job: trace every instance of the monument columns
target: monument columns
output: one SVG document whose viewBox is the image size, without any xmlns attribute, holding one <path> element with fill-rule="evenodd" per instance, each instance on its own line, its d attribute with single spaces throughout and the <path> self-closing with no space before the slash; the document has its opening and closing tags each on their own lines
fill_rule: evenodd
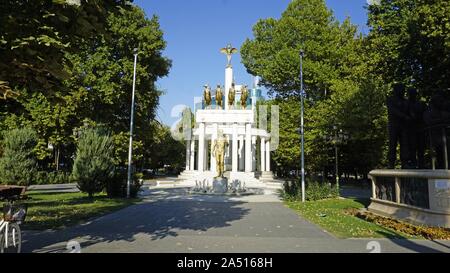
<svg viewBox="0 0 450 273">
<path fill-rule="evenodd" d="M 238 170 L 238 134 L 237 129 L 238 131 L 237 124 L 238 123 L 234 123 L 233 126 L 232 145 L 232 172 L 237 172 Z"/>
<path fill-rule="evenodd" d="M 265 150 L 266 146 L 265 142 L 265 138 L 262 137 L 261 140 L 261 161 L 260 159 L 261 165 L 261 172 L 265 172 L 266 161 L 265 158 L 266 153 Z"/>
<path fill-rule="evenodd" d="M 271 154 L 270 141 L 269 139 L 266 143 L 266 167 L 265 171 L 267 172 L 270 172 L 271 170 Z"/>
<path fill-rule="evenodd" d="M 245 160 L 244 156 L 245 152 L 244 136 L 242 135 L 240 136 L 239 137 L 239 150 L 238 154 L 239 160 L 238 158 L 239 164 L 238 170 L 240 171 L 244 171 L 245 169 Z"/>
<path fill-rule="evenodd" d="M 205 125 L 204 123 L 200 123 L 199 128 L 199 142 L 198 161 L 198 171 L 200 172 L 204 172 L 204 159 L 205 153 L 204 155 L 205 143 Z"/>
<path fill-rule="evenodd" d="M 186 143 L 186 165 L 185 170 L 188 171 L 190 170 L 190 151 L 191 145 L 190 140 L 187 140 Z"/>
<path fill-rule="evenodd" d="M 193 137 L 190 144 L 190 170 L 193 171 L 195 170 L 195 143 L 196 141 L 194 137 Z"/>
<path fill-rule="evenodd" d="M 204 163 L 204 171 L 207 171 L 209 169 L 208 164 L 209 161 L 210 149 L 209 141 L 206 137 L 205 142 L 205 151 L 204 155 L 205 153 L 204 160 L 205 160 Z"/>
<path fill-rule="evenodd" d="M 210 170 L 214 173 L 216 173 L 217 172 L 216 167 L 216 160 L 215 156 L 213 152 L 213 148 L 215 140 L 217 139 L 218 125 L 216 124 L 214 124 L 213 127 L 214 128 L 213 131 L 211 145 L 211 165 Z"/>
<path fill-rule="evenodd" d="M 246 123 L 246 128 L 245 147 L 245 172 L 251 172 L 252 170 L 252 164 L 251 159 L 252 153 L 251 155 L 251 150 L 252 124 L 248 123 L 247 125 Z"/>
<path fill-rule="evenodd" d="M 257 150 L 256 148 L 257 138 L 256 136 L 252 136 L 252 171 L 256 171 L 256 150 Z"/>
<path fill-rule="evenodd" d="M 224 109 L 229 110 L 228 99 L 228 97 L 229 91 L 232 85 L 233 79 L 233 70 L 231 66 L 230 66 L 225 69 L 225 102 Z"/>
</svg>

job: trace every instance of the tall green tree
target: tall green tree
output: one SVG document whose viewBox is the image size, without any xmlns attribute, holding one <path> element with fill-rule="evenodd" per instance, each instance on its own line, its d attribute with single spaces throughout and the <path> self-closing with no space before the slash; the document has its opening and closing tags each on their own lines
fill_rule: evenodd
<svg viewBox="0 0 450 273">
<path fill-rule="evenodd" d="M 300 88 L 299 72 L 300 64 L 300 50 L 304 50 L 306 54 L 304 65 L 306 89 L 310 97 L 316 100 L 324 98 L 328 94 L 332 80 L 347 76 L 351 71 L 351 64 L 349 60 L 357 60 L 357 53 L 353 51 L 357 28 L 346 19 L 341 25 L 334 17 L 331 10 L 327 8 L 324 0 L 296 0 L 291 2 L 286 10 L 278 20 L 272 18 L 259 20 L 253 28 L 254 39 L 247 39 L 242 46 L 241 52 L 243 63 L 251 74 L 261 76 L 262 84 L 269 89 L 270 94 L 281 97 L 298 96 Z"/>
<path fill-rule="evenodd" d="M 37 153 L 44 168 L 58 168 L 61 162 L 71 161 L 75 145 L 74 129 L 83 127 L 87 124 L 106 126 L 111 130 L 114 140 L 124 139 L 128 137 L 133 73 L 133 51 L 135 47 L 139 49 L 136 92 L 135 141 L 137 148 L 134 158 L 136 162 L 143 157 L 142 145 L 149 145 L 152 141 L 154 127 L 152 126 L 161 93 L 154 84 L 157 79 L 168 74 L 171 62 L 161 54 L 166 45 L 157 17 L 147 18 L 142 10 L 126 1 L 81 1 L 80 6 L 73 6 L 57 1 L 34 1 L 34 10 L 26 8 L 23 12 L 29 14 L 29 18 L 39 17 L 50 12 L 52 20 L 44 18 L 40 22 L 58 33 L 64 33 L 60 40 L 64 42 L 64 47 L 34 43 L 22 45 L 24 51 L 31 49 L 38 52 L 38 65 L 51 65 L 45 62 L 46 58 L 53 58 L 57 64 L 63 64 L 55 70 L 66 75 L 51 81 L 53 85 L 49 86 L 32 78 L 39 77 L 38 73 L 22 76 L 23 71 L 16 73 L 4 68 L 0 74 L 0 81 L 3 73 L 8 85 L 14 90 L 20 91 L 20 96 L 9 96 L 0 105 L 0 131 L 25 126 L 31 126 L 38 132 L 39 138 Z M 38 28 L 29 21 L 20 21 L 24 26 L 28 22 L 31 26 L 25 26 L 24 35 L 38 35 L 46 28 Z M 114 162 L 126 165 L 125 145 L 117 145 L 116 156 L 121 156 Z M 18 48 L 11 49 L 6 44 L 0 53 L 5 55 L 17 54 L 23 57 L 25 53 Z M 10 33 L 11 37 L 20 36 L 8 30 L 20 28 L 16 20 L 10 20 L 4 31 Z M 67 24 L 59 22 L 60 14 L 75 13 L 76 19 L 66 15 L 70 19 Z M 11 1 L 3 12 L 11 11 L 15 7 L 20 7 L 22 1 Z M 0 60 L 0 65 L 11 66 L 9 57 Z M 70 26 L 70 31 L 60 32 L 58 28 Z M 22 80 L 31 84 L 24 87 L 20 85 Z"/>
<path fill-rule="evenodd" d="M 115 10 L 117 6 L 124 5 L 128 2 L 123 0 L 89 1 L 82 1 L 48 0 L 25 1 L 19 0 L 0 1 L 0 98 L 5 99 L 32 92 L 42 92 L 49 96 L 61 91 L 62 81 L 70 76 L 71 64 L 65 57 L 66 52 L 79 52 L 78 46 L 80 41 L 93 38 L 105 29 L 108 12 Z"/>
<path fill-rule="evenodd" d="M 68 56 L 74 64 L 74 75 L 68 83 L 72 90 L 72 97 L 80 97 L 79 111 L 78 118 L 90 120 L 98 124 L 106 125 L 118 139 L 129 131 L 134 58 L 133 53 L 134 48 L 138 48 L 139 52 L 138 56 L 137 69 L 135 117 L 135 141 L 146 146 L 151 145 L 154 127 L 152 126 L 161 93 L 155 85 L 156 80 L 167 75 L 171 65 L 171 61 L 161 55 L 166 46 L 157 16 L 148 19 L 143 11 L 138 7 L 131 5 L 119 8 L 119 13 L 110 13 L 107 20 L 108 24 L 108 37 L 101 35 L 91 43 L 82 44 L 82 52 Z M 126 157 L 120 161 L 125 162 Z M 115 154 L 124 154 L 120 152 Z"/>
<path fill-rule="evenodd" d="M 447 90 L 450 86 L 450 41 L 450 6 L 447 1 L 443 0 L 430 1 L 426 0 L 417 0 L 413 1 L 403 0 L 382 0 L 379 5 L 372 5 L 368 7 L 368 23 L 370 30 L 368 37 L 370 58 L 368 59 L 373 69 L 373 73 L 380 74 L 387 83 L 400 82 L 412 85 L 419 89 L 424 97 L 428 98 L 437 90 Z"/>
<path fill-rule="evenodd" d="M 281 168 L 283 173 L 299 169 L 300 155 L 300 109 L 299 90 L 300 50 L 305 50 L 304 69 L 305 90 L 307 95 L 305 106 L 305 150 L 308 172 L 312 174 L 319 173 L 334 173 L 334 163 L 335 159 L 333 138 L 335 134 L 335 126 L 349 137 L 348 142 L 339 144 L 339 157 L 342 169 L 347 172 L 364 174 L 382 162 L 384 146 L 386 137 L 385 128 L 385 102 L 386 86 L 377 75 L 373 75 L 367 64 L 368 58 L 366 42 L 348 18 L 341 23 L 337 22 L 323 0 L 296 0 L 290 4 L 279 20 L 271 19 L 260 20 L 254 27 L 254 38 L 245 42 L 242 49 L 243 61 L 249 72 L 262 77 L 262 84 L 267 87 L 274 99 L 268 103 L 280 105 L 280 143 L 278 149 L 272 153 L 276 168 Z"/>
</svg>

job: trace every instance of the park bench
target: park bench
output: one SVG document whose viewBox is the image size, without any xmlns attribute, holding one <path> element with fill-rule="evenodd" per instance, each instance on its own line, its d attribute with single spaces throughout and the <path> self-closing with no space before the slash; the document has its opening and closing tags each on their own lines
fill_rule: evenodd
<svg viewBox="0 0 450 273">
<path fill-rule="evenodd" d="M 26 193 L 27 187 L 19 186 L 0 186 L 0 201 L 7 201 L 3 206 L 3 220 L 10 221 L 23 222 L 25 218 L 27 210 L 26 204 L 14 204 L 14 201 L 28 199 L 28 196 L 24 193 Z"/>
<path fill-rule="evenodd" d="M 0 199 L 6 200 L 13 199 L 24 199 L 28 196 L 24 193 L 26 193 L 27 187 L 21 186 L 4 186 L 0 185 Z"/>
</svg>

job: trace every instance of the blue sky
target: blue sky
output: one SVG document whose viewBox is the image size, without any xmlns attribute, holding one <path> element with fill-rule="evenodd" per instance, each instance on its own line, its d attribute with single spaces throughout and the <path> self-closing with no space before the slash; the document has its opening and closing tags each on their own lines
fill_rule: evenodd
<svg viewBox="0 0 450 273">
<path fill-rule="evenodd" d="M 177 117 L 172 117 L 172 109 L 178 105 L 193 106 L 195 96 L 201 96 L 204 84 L 208 83 L 211 87 L 217 84 L 224 84 L 224 70 L 226 63 L 226 57 L 218 51 L 229 43 L 239 48 L 246 38 L 252 38 L 252 27 L 260 18 L 279 18 L 291 0 L 135 0 L 134 3 L 143 8 L 149 17 L 155 14 L 159 16 L 161 25 L 167 45 L 164 55 L 168 57 L 174 62 L 169 75 L 157 82 L 159 88 L 165 91 L 165 95 L 161 97 L 157 118 L 162 122 L 171 126 L 177 121 Z M 365 8 L 366 0 L 326 0 L 328 7 L 332 9 L 337 19 L 341 21 L 348 15 L 354 24 L 359 25 L 361 31 L 366 32 L 367 14 Z M 233 59 L 234 76 L 238 84 L 247 84 L 251 86 L 252 78 L 241 63 L 240 55 L 236 54 Z"/>
</svg>

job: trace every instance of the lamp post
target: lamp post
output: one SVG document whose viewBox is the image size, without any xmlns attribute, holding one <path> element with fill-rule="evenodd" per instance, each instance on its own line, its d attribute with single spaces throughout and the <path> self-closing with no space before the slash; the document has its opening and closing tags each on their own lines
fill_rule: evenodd
<svg viewBox="0 0 450 273">
<path fill-rule="evenodd" d="M 300 49 L 300 86 L 301 108 L 301 126 L 300 130 L 301 136 L 301 182 L 302 198 L 302 202 L 306 202 L 305 189 L 305 167 L 304 146 L 304 100 L 305 94 L 303 84 L 303 63 L 304 51 Z"/>
<path fill-rule="evenodd" d="M 339 194 L 339 168 L 338 151 L 338 131 L 337 126 L 334 126 L 333 128 L 335 132 L 334 147 L 335 145 L 335 170 L 336 182 L 336 186 L 338 194 Z"/>
<path fill-rule="evenodd" d="M 339 193 L 340 184 L 339 167 L 339 147 L 338 145 L 345 143 L 349 138 L 348 134 L 343 131 L 342 129 L 338 129 L 338 126 L 334 125 L 333 128 L 334 133 L 329 135 L 324 136 L 324 140 L 328 142 L 330 142 L 334 145 L 335 155 L 335 173 L 336 187 Z"/>
<path fill-rule="evenodd" d="M 135 94 L 136 74 L 136 70 L 138 53 L 138 49 L 136 47 L 133 51 L 134 57 L 134 68 L 133 77 L 132 98 L 131 110 L 130 125 L 130 132 L 129 147 L 128 162 L 128 166 L 127 187 L 127 198 L 130 198 L 130 192 L 132 176 L 132 152 L 133 138 L 134 116 Z"/>
</svg>

